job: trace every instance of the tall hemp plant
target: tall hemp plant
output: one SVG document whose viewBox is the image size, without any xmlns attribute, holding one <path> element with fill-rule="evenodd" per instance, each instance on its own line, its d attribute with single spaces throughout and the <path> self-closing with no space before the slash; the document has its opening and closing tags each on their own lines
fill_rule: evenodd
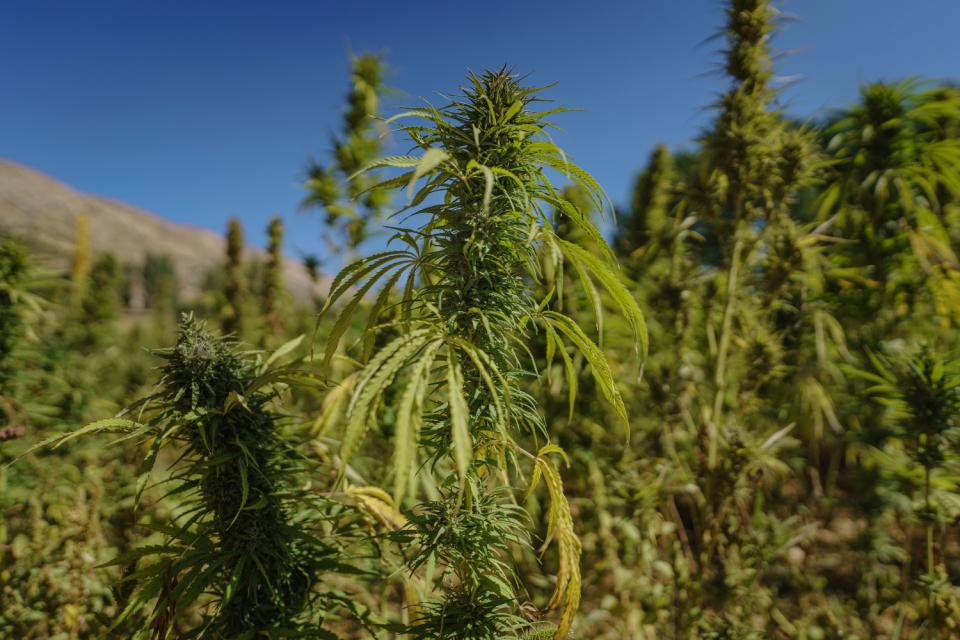
<svg viewBox="0 0 960 640">
<path fill-rule="evenodd" d="M 244 307 L 246 295 L 246 281 L 243 266 L 244 236 L 242 224 L 238 218 L 231 218 L 228 223 L 228 227 L 226 243 L 226 274 L 225 293 L 226 303 L 221 312 L 220 320 L 222 332 L 226 335 L 242 336 L 244 324 Z"/>
<path fill-rule="evenodd" d="M 80 213 L 74 220 L 75 229 L 74 250 L 71 266 L 71 301 L 75 307 L 79 307 L 85 295 L 91 268 L 91 252 L 89 234 L 89 215 Z"/>
<path fill-rule="evenodd" d="M 268 228 L 269 239 L 267 253 L 267 260 L 264 271 L 264 277 L 261 303 L 264 322 L 264 344 L 270 339 L 282 334 L 283 326 L 282 305 L 284 294 L 283 259 L 282 251 L 283 235 L 283 222 L 278 215 L 271 219 Z"/>
<path fill-rule="evenodd" d="M 884 470 L 904 485 L 908 515 L 912 516 L 923 533 L 916 538 L 922 540 L 922 553 L 914 560 L 909 543 L 905 573 L 911 575 L 910 564 L 915 563 L 917 578 L 910 591 L 920 596 L 916 609 L 923 613 L 916 626 L 917 637 L 926 639 L 954 637 L 960 628 L 960 605 L 947 572 L 948 545 L 943 531 L 958 515 L 955 499 L 958 483 L 954 475 L 947 470 L 957 459 L 957 435 L 960 428 L 960 378 L 955 361 L 945 360 L 927 347 L 918 354 L 892 360 L 871 354 L 872 371 L 860 370 L 854 374 L 870 383 L 869 392 L 888 409 L 884 420 L 891 426 L 886 440 L 878 443 L 877 460 L 884 462 Z M 907 461 L 905 470 L 894 462 L 904 457 Z M 901 613 L 900 626 L 905 616 Z"/>
<path fill-rule="evenodd" d="M 24 330 L 24 299 L 26 295 L 25 286 L 28 273 L 28 264 L 26 250 L 19 242 L 11 238 L 0 238 L 0 400 L 2 411 L 3 427 L 13 427 L 14 411 L 7 384 L 16 372 L 12 362 L 12 356 Z"/>
<path fill-rule="evenodd" d="M 333 154 L 332 162 L 327 165 L 311 160 L 307 169 L 305 185 L 309 192 L 299 206 L 304 210 L 319 208 L 326 213 L 326 224 L 345 238 L 327 238 L 334 253 L 344 246 L 351 252 L 367 237 L 370 223 L 380 219 L 389 201 L 384 190 L 369 188 L 379 181 L 374 173 L 355 174 L 378 158 L 382 152 L 382 140 L 377 125 L 381 96 L 384 91 L 383 79 L 386 68 L 381 56 L 373 54 L 363 54 L 351 58 L 351 85 L 347 97 L 347 107 L 343 117 L 343 128 L 341 134 L 332 138 Z"/>
<path fill-rule="evenodd" d="M 280 395 L 298 380 L 298 361 L 281 364 L 301 340 L 291 341 L 266 358 L 257 353 L 239 351 L 231 339 L 214 335 L 190 315 L 183 317 L 175 347 L 159 351 L 162 377 L 155 392 L 126 409 L 119 417 L 101 420 L 36 446 L 59 445 L 91 433 L 121 431 L 121 441 L 142 441 L 147 451 L 137 486 L 136 503 L 148 485 L 160 458 L 170 458 L 172 465 L 156 484 L 166 489 L 161 499 L 169 504 L 173 516 L 169 521 L 146 523 L 163 541 L 134 548 L 109 564 L 126 566 L 126 580 L 134 583 L 123 609 L 115 621 L 114 631 L 130 617 L 146 620 L 136 637 L 157 640 L 186 637 L 213 640 L 298 637 L 333 637 L 322 625 L 334 609 L 357 610 L 351 600 L 339 592 L 314 588 L 326 572 L 357 572 L 331 532 L 332 517 L 326 513 L 324 498 L 310 491 L 302 457 L 286 431 L 288 421 L 278 408 Z"/>
<path fill-rule="evenodd" d="M 20 241 L 11 237 L 0 237 L 0 443 L 22 437 L 26 432 L 26 426 L 20 422 L 26 417 L 17 397 L 17 377 L 23 368 L 17 357 L 19 349 L 30 330 L 29 326 L 39 308 L 39 299 L 28 290 L 31 280 L 31 267 L 26 249 Z M 8 460 L 2 449 L 4 445 L 0 444 L 0 495 L 6 492 L 7 465 Z M 0 524 L 0 543 L 6 543 L 6 527 Z"/>
<path fill-rule="evenodd" d="M 680 374 L 691 370 L 687 346 L 695 305 L 703 297 L 695 280 L 703 274 L 698 260 L 692 255 L 696 240 L 703 240 L 696 229 L 697 217 L 687 214 L 685 184 L 672 155 L 666 147 L 659 145 L 651 155 L 646 167 L 636 180 L 629 214 L 621 219 L 616 245 L 631 279 L 638 281 L 636 296 L 652 308 L 648 318 L 652 338 L 660 347 L 652 351 L 645 368 L 647 387 L 659 415 L 655 434 L 659 439 L 669 441 L 663 446 L 672 450 L 671 422 L 675 422 L 689 394 L 689 375 Z"/>
<path fill-rule="evenodd" d="M 859 273 L 867 285 L 837 292 L 852 320 L 860 329 L 856 334 L 869 344 L 889 334 L 900 321 L 915 321 L 914 311 L 926 303 L 945 326 L 955 325 L 960 317 L 960 271 L 949 233 L 949 205 L 960 199 L 960 139 L 951 133 L 951 127 L 960 121 L 960 98 L 955 92 L 925 89 L 915 81 L 893 84 L 875 83 L 862 88 L 860 102 L 835 116 L 827 128 L 827 148 L 834 165 L 819 201 L 819 215 L 835 227 L 835 234 L 848 241 L 835 250 L 838 267 Z"/>
<path fill-rule="evenodd" d="M 862 87 L 859 102 L 833 116 L 824 126 L 824 147 L 832 163 L 818 201 L 818 219 L 843 241 L 831 249 L 831 271 L 840 275 L 827 290 L 827 301 L 844 328 L 852 355 L 860 369 L 869 368 L 869 354 L 897 351 L 899 345 L 933 344 L 946 353 L 956 349 L 957 287 L 956 239 L 950 236 L 951 214 L 960 193 L 956 164 L 960 142 L 951 123 L 960 122 L 960 99 L 950 91 L 928 90 L 915 81 L 896 83 L 875 83 Z M 847 466 L 837 483 L 849 493 L 849 506 L 869 525 L 860 542 L 868 577 L 858 595 L 872 613 L 903 597 L 912 574 L 890 560 L 900 557 L 913 558 L 910 527 L 901 533 L 895 525 L 903 516 L 902 504 L 910 500 L 913 493 L 891 479 L 903 472 L 902 454 L 890 448 L 889 418 L 863 400 L 873 382 L 848 375 L 837 413 L 846 428 L 844 448 L 836 451 L 837 460 L 862 460 L 860 464 Z M 888 373 L 898 372 L 898 366 L 886 366 Z"/>
<path fill-rule="evenodd" d="M 580 547 L 556 459 L 566 456 L 549 438 L 550 428 L 523 383 L 535 375 L 525 345 L 533 332 L 544 332 L 549 360 L 560 358 L 574 377 L 573 353 L 581 353 L 590 365 L 599 391 L 627 424 L 624 406 L 602 351 L 572 319 L 548 305 L 555 291 L 542 300 L 533 297 L 544 250 L 560 270 L 565 257 L 585 287 L 606 289 L 633 329 L 638 361 L 647 353 L 646 331 L 642 314 L 621 280 L 609 248 L 598 257 L 555 233 L 549 215 L 556 208 L 592 242 L 607 247 L 594 225 L 555 189 L 547 174 L 552 170 L 568 176 L 600 208 L 604 201 L 600 186 L 548 139 L 549 116 L 564 109 L 537 110 L 540 89 L 524 87 L 507 68 L 469 75 L 466 88 L 446 106 L 416 109 L 393 117 L 420 121 L 401 127 L 420 155 L 385 157 L 366 168 L 399 167 L 406 171 L 369 187 L 373 189 L 407 189 L 411 203 L 395 215 L 418 226 L 398 228 L 392 239 L 399 247 L 365 257 L 346 267 L 333 281 L 327 307 L 347 298 L 327 342 L 326 360 L 330 361 L 357 308 L 378 283 L 381 287 L 370 312 L 367 334 L 396 331 L 351 380 L 340 453 L 344 467 L 354 456 L 390 401 L 395 418 L 393 499 L 402 507 L 413 492 L 418 474 L 438 475 L 438 496 L 415 506 L 401 535 L 417 549 L 408 555 L 409 571 L 435 566 L 436 596 L 425 603 L 407 631 L 417 638 L 491 639 L 518 636 L 532 626 L 517 614 L 522 597 L 510 561 L 512 548 L 528 544 L 528 518 L 512 498 L 511 487 L 523 483 L 531 493 L 543 480 L 550 496 L 544 550 L 553 541 L 559 546 L 556 586 L 547 608 L 560 609 L 554 638 L 566 638 L 580 602 Z M 380 326 L 381 313 L 392 307 L 394 319 Z M 524 443 L 540 441 L 540 448 L 528 449 Z M 571 384 L 570 403 L 575 402 L 576 386 Z"/>
<path fill-rule="evenodd" d="M 718 283 L 717 292 L 721 310 L 713 368 L 714 399 L 707 418 L 708 440 L 707 464 L 711 470 L 718 466 L 718 450 L 726 406 L 733 404 L 737 396 L 736 381 L 728 374 L 740 303 L 741 288 L 764 237 L 770 230 L 787 223 L 790 198 L 803 183 L 811 146 L 802 132 L 792 129 L 772 107 L 777 94 L 771 83 L 773 72 L 769 41 L 774 31 L 777 11 L 769 0 L 733 0 L 727 10 L 727 24 L 724 31 L 727 42 L 725 70 L 732 82 L 715 106 L 718 112 L 713 126 L 703 139 L 705 167 L 700 171 L 706 177 L 708 198 L 694 193 L 698 213 L 708 222 L 710 231 L 720 248 L 719 266 L 725 273 Z"/>
<path fill-rule="evenodd" d="M 707 249 L 714 248 L 714 261 L 705 289 L 699 347 L 708 353 L 691 405 L 678 407 L 682 423 L 698 425 L 692 478 L 700 485 L 696 496 L 676 496 L 692 530 L 689 553 L 694 568 L 696 606 L 688 610 L 690 622 L 698 620 L 701 633 L 756 633 L 745 612 L 752 606 L 766 606 L 767 592 L 755 588 L 780 536 L 777 523 L 750 515 L 762 503 L 772 478 L 789 470 L 778 453 L 789 441 L 790 412 L 766 412 L 765 403 L 791 374 L 783 359 L 793 328 L 791 323 L 780 323 L 780 312 L 789 308 L 790 297 L 805 286 L 803 261 L 794 256 L 818 241 L 797 227 L 790 214 L 797 192 L 814 178 L 818 160 L 812 138 L 806 130 L 786 121 L 777 110 L 770 42 L 780 14 L 769 0 L 731 0 L 726 11 L 724 68 L 731 84 L 714 105 L 717 113 L 712 126 L 701 139 L 700 167 L 684 187 L 683 201 L 667 238 L 682 238 L 690 222 L 683 223 L 682 210 L 695 217 Z M 676 328 L 687 326 L 690 308 L 676 304 Z M 678 258 L 682 259 L 683 247 L 674 243 Z"/>
<path fill-rule="evenodd" d="M 685 209 L 685 166 L 698 159 L 691 154 L 675 159 L 666 148 L 658 145 L 636 181 L 629 211 L 617 219 L 620 224 L 615 243 L 639 304 L 647 310 L 651 349 L 640 385 L 622 366 L 616 348 L 617 322 L 609 323 L 607 344 L 631 416 L 632 446 L 625 451 L 595 426 L 606 422 L 600 407 L 580 406 L 587 414 L 570 421 L 581 438 L 580 457 L 587 458 L 589 472 L 570 482 L 571 489 L 579 491 L 579 518 L 598 523 L 584 542 L 585 553 L 593 559 L 585 573 L 585 583 L 606 585 L 604 607 L 595 607 L 584 637 L 649 639 L 670 632 L 682 638 L 685 621 L 682 614 L 694 605 L 695 595 L 685 587 L 698 572 L 685 528 L 691 525 L 680 516 L 687 489 L 700 479 L 691 465 L 697 460 L 690 447 L 695 440 L 696 426 L 687 424 L 695 413 L 696 390 L 705 358 L 690 338 L 701 339 L 704 271 L 694 216 Z"/>
</svg>

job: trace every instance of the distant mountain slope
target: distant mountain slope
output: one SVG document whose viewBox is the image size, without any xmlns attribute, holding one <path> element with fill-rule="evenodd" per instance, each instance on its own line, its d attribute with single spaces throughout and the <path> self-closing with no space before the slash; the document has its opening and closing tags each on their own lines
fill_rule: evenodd
<svg viewBox="0 0 960 640">
<path fill-rule="evenodd" d="M 218 234 L 205 229 L 171 222 L 144 210 L 107 198 L 81 193 L 49 176 L 11 161 L 0 159 L 0 230 L 12 233 L 26 240 L 37 253 L 49 259 L 57 267 L 67 267 L 73 254 L 76 216 L 83 214 L 88 216 L 91 247 L 94 253 L 111 250 L 123 263 L 141 264 L 147 252 L 170 255 L 175 263 L 181 287 L 181 300 L 197 296 L 206 273 L 223 262 L 225 239 Z M 303 266 L 298 262 L 286 259 L 285 270 L 287 286 L 297 298 L 307 299 L 313 286 Z M 250 257 L 262 256 L 262 251 L 248 247 Z M 325 293 L 327 281 L 324 277 L 319 286 Z"/>
</svg>

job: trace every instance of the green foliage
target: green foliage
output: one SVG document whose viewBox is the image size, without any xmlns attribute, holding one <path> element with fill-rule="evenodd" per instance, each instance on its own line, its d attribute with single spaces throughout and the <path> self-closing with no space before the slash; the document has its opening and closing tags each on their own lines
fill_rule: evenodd
<svg viewBox="0 0 960 640">
<path fill-rule="evenodd" d="M 329 603 L 338 597 L 311 591 L 319 571 L 342 568 L 335 549 L 320 537 L 321 516 L 314 499 L 301 488 L 298 456 L 281 435 L 280 417 L 269 408 L 279 389 L 268 382 L 272 372 L 263 365 L 240 356 L 226 340 L 210 335 L 198 321 L 184 317 L 176 347 L 160 353 L 164 361 L 159 391 L 139 403 L 148 409 L 138 420 L 118 419 L 95 422 L 56 441 L 60 444 L 87 433 L 120 428 L 129 431 L 126 438 L 150 439 L 143 470 L 149 474 L 159 455 L 176 450 L 178 462 L 166 482 L 171 485 L 165 495 L 179 497 L 178 516 L 169 524 L 153 526 L 164 538 L 162 545 L 137 548 L 114 562 L 133 567 L 137 586 L 117 625 L 136 612 L 147 611 L 148 626 L 139 633 L 144 637 L 169 638 L 174 632 L 174 626 L 202 595 L 200 623 L 192 625 L 191 637 L 207 638 L 276 637 L 318 630 Z M 138 484 L 141 491 L 149 475 Z"/>
<path fill-rule="evenodd" d="M 72 263 L 71 276 L 73 303 L 78 306 L 86 294 L 86 289 L 91 266 L 90 267 L 89 225 L 89 217 L 85 214 L 80 214 L 75 219 L 75 242 Z"/>
<path fill-rule="evenodd" d="M 383 78 L 386 68 L 381 56 L 373 54 L 363 54 L 351 58 L 351 80 L 341 134 L 332 138 L 332 161 L 328 166 L 311 159 L 307 170 L 305 186 L 309 192 L 301 203 L 301 209 L 320 208 L 326 212 L 325 224 L 333 231 L 345 236 L 346 247 L 352 251 L 367 237 L 369 224 L 379 219 L 388 203 L 387 193 L 379 189 L 370 188 L 377 180 L 375 175 L 354 176 L 381 154 L 380 133 L 375 123 L 379 113 L 379 104 L 384 91 Z M 340 246 L 340 238 L 328 238 L 328 243 L 333 250 Z"/>
<path fill-rule="evenodd" d="M 513 613 L 515 603 L 513 570 L 507 563 L 511 546 L 528 543 L 525 515 L 519 507 L 503 503 L 503 491 L 488 491 L 475 483 L 471 488 L 474 495 L 467 505 L 461 505 L 456 498 L 450 497 L 422 504 L 410 523 L 412 539 L 403 541 L 417 549 L 409 564 L 412 571 L 434 560 L 442 563 L 441 575 L 456 574 L 459 583 L 444 592 L 442 600 L 428 603 L 422 618 L 414 623 L 409 631 L 417 638 L 497 638 L 511 635 L 524 626 L 523 620 Z"/>
<path fill-rule="evenodd" d="M 267 260 L 264 273 L 264 281 L 261 296 L 261 304 L 265 327 L 265 336 L 276 336 L 282 333 L 283 327 L 283 317 L 281 306 L 284 292 L 283 257 L 282 253 L 283 233 L 283 223 L 279 217 L 273 217 L 269 225 L 268 230 L 269 241 L 267 252 Z"/>
<path fill-rule="evenodd" d="M 239 220 L 232 217 L 228 225 L 226 249 L 226 277 L 225 290 L 226 304 L 221 313 L 220 322 L 222 331 L 226 335 L 241 335 L 243 328 L 243 310 L 246 293 L 246 286 L 242 269 L 243 262 L 244 242 L 243 228 Z"/>
<path fill-rule="evenodd" d="M 838 265 L 867 279 L 880 295 L 858 300 L 855 308 L 869 317 L 881 313 L 882 306 L 900 316 L 915 304 L 917 285 L 925 287 L 936 314 L 946 321 L 955 323 L 960 303 L 956 254 L 950 242 L 943 215 L 960 194 L 960 177 L 955 168 L 960 156 L 960 138 L 946 136 L 951 123 L 960 122 L 960 101 L 955 94 L 921 90 L 914 81 L 897 84 L 873 84 L 862 88 L 861 103 L 834 118 L 827 130 L 827 148 L 834 162 L 829 185 L 819 198 L 820 217 L 831 220 L 838 236 L 855 242 L 837 248 Z"/>
<path fill-rule="evenodd" d="M 83 318 L 84 323 L 92 327 L 113 320 L 118 316 L 121 304 L 121 290 L 123 273 L 119 261 L 112 253 L 102 253 L 94 260 L 90 273 L 90 281 L 87 295 L 82 302 Z"/>
<path fill-rule="evenodd" d="M 868 283 L 874 267 L 858 272 L 851 263 L 878 264 L 880 256 L 865 254 L 860 240 L 874 222 L 862 217 L 850 226 L 860 235 L 842 231 L 854 197 L 832 199 L 831 192 L 855 173 L 858 162 L 847 162 L 815 129 L 798 127 L 775 112 L 771 59 L 767 49 L 777 12 L 766 2 L 731 2 L 724 36 L 731 87 L 716 104 L 717 117 L 693 156 L 697 166 L 671 165 L 665 150 L 657 150 L 637 185 L 631 214 L 625 221 L 618 246 L 639 281 L 634 294 L 649 306 L 653 349 L 647 371 L 648 386 L 626 392 L 633 430 L 650 454 L 627 453 L 610 472 L 579 480 L 581 492 L 603 491 L 593 510 L 599 529 L 597 542 L 585 541 L 585 553 L 604 560 L 584 576 L 584 583 L 605 583 L 624 596 L 603 606 L 610 611 L 604 637 L 780 637 L 806 637 L 801 633 L 878 634 L 882 620 L 927 634 L 933 623 L 914 626 L 904 620 L 934 610 L 932 605 L 901 604 L 895 613 L 897 571 L 889 572 L 891 559 L 901 563 L 909 535 L 888 533 L 892 506 L 909 494 L 886 471 L 896 458 L 861 449 L 863 441 L 877 442 L 876 411 L 863 403 L 863 390 L 842 366 L 894 335 L 921 336 L 932 327 L 915 314 L 938 312 L 950 283 L 931 278 L 950 270 L 950 261 L 920 263 L 937 295 L 912 305 L 914 328 L 899 323 L 889 298 Z M 801 580 L 797 569 L 782 566 L 784 558 L 829 552 L 811 532 L 814 525 L 829 530 L 850 518 L 875 536 L 868 552 L 874 588 L 857 591 L 858 605 L 870 609 L 874 622 L 866 624 L 832 597 L 805 611 L 778 589 Z M 617 459 L 599 432 L 578 428 L 575 435 L 591 449 L 584 458 Z M 816 215 L 796 208 L 811 201 L 810 190 L 836 214 L 818 228 L 806 222 Z M 907 252 L 923 246 L 909 223 L 887 226 Z M 571 426 L 603 415 L 590 406 L 587 414 L 568 414 Z M 904 288 L 918 292 L 915 263 L 905 263 L 901 274 L 915 276 Z M 938 634 L 954 625 L 952 613 L 937 612 Z M 945 585 L 941 570 L 926 570 L 923 583 Z M 943 106 L 933 109 L 944 130 L 952 112 Z M 940 588 L 930 600 L 949 604 L 951 590 Z M 951 189 L 931 178 L 939 198 L 949 196 Z M 822 582 L 846 580 L 823 568 Z M 631 529 L 613 525 L 632 513 Z M 567 380 L 579 378 L 575 365 L 567 367 Z M 823 146 L 833 157 L 825 164 L 818 149 Z M 870 139 L 859 130 L 849 140 Z M 928 230 L 940 224 L 926 216 Z M 941 239 L 938 255 L 949 255 Z M 844 508 L 863 509 L 851 517 Z M 559 406 L 550 421 L 562 418 Z M 927 161 L 928 172 L 941 172 Z"/>
<path fill-rule="evenodd" d="M 917 81 L 867 84 L 854 105 L 806 126 L 780 112 L 773 44 L 782 16 L 767 0 L 729 0 L 721 33 L 727 86 L 713 105 L 713 117 L 691 150 L 653 149 L 620 216 L 612 251 L 598 228 L 610 204 L 597 184 L 550 139 L 554 110 L 506 69 L 470 75 L 461 93 L 378 122 L 384 68 L 376 56 L 357 57 L 331 165 L 312 167 L 305 205 L 324 208 L 328 239 L 353 253 L 393 200 L 406 202 L 389 221 L 388 246 L 347 264 L 333 281 L 320 316 L 279 296 L 281 228 L 274 224 L 267 261 L 242 261 L 242 230 L 232 221 L 226 268 L 211 272 L 202 301 L 184 301 L 234 337 L 214 338 L 194 319 L 185 320 L 176 346 L 153 359 L 140 347 L 169 343 L 161 328 L 119 308 L 110 291 L 118 267 L 109 256 L 91 257 L 78 227 L 79 276 L 67 288 L 40 284 L 15 243 L 0 243 L 0 511 L 0 636 L 32 638 L 141 637 L 262 637 L 491 639 L 945 639 L 960 635 L 960 594 L 956 529 L 960 516 L 960 372 L 958 368 L 960 91 Z M 145 287 L 165 299 L 173 264 L 148 258 L 158 282 Z M 409 148 L 381 158 L 380 136 L 390 126 Z M 84 314 L 110 321 L 94 341 L 82 340 Z M 281 347 L 269 354 L 241 350 L 243 338 Z M 304 261 L 319 282 L 320 258 Z"/>
<path fill-rule="evenodd" d="M 552 337 L 552 349 L 569 359 L 568 346 L 587 357 L 608 398 L 625 413 L 604 358 L 590 338 L 563 314 L 545 311 L 533 295 L 527 279 L 538 279 L 541 247 L 560 260 L 567 254 L 586 286 L 605 288 L 628 318 L 639 344 L 646 350 L 645 326 L 638 308 L 613 270 L 609 250 L 598 258 L 556 235 L 545 207 L 556 207 L 591 240 L 600 235 L 579 209 L 556 192 L 543 169 L 563 170 L 598 208 L 604 196 L 594 181 L 545 138 L 548 112 L 534 112 L 538 90 L 523 87 L 507 69 L 470 76 L 462 95 L 443 108 L 426 107 L 397 116 L 417 118 L 425 123 L 403 126 L 403 131 L 422 152 L 420 157 L 393 157 L 373 163 L 368 170 L 387 165 L 408 170 L 371 188 L 407 188 L 421 228 L 399 229 L 393 239 L 405 248 L 383 252 L 357 261 L 342 271 L 332 284 L 328 307 L 355 288 L 327 341 L 326 358 L 329 363 L 354 311 L 376 282 L 386 281 L 370 313 L 369 331 L 391 327 L 400 333 L 384 345 L 352 380 L 341 455 L 344 464 L 353 457 L 365 436 L 377 423 L 380 405 L 403 370 L 411 372 L 401 383 L 394 459 L 398 474 L 394 490 L 399 504 L 408 491 L 421 450 L 434 469 L 453 469 L 440 484 L 441 497 L 418 508 L 437 517 L 414 516 L 424 556 L 445 566 L 437 581 L 443 595 L 410 630 L 418 637 L 495 638 L 518 631 L 516 580 L 503 562 L 508 547 L 488 543 L 463 549 L 447 539 L 447 524 L 459 530 L 460 517 L 471 516 L 488 522 L 471 526 L 483 540 L 485 527 L 507 541 L 522 542 L 498 527 L 516 528 L 513 508 L 488 487 L 520 470 L 520 459 L 527 455 L 540 475 L 546 462 L 524 450 L 517 439 L 544 433 L 544 420 L 520 382 L 534 373 L 524 365 L 523 343 L 538 324 Z M 554 466 L 546 466 L 553 507 L 547 517 L 548 538 L 558 537 L 561 570 L 550 608 L 563 605 L 557 638 L 567 634 L 579 601 L 579 546 Z M 394 321 L 378 328 L 377 321 L 393 289 L 404 281 Z"/>
<path fill-rule="evenodd" d="M 13 373 L 10 359 L 16 344 L 23 330 L 23 321 L 22 312 L 24 288 L 27 273 L 27 264 L 26 251 L 20 243 L 10 238 L 0 238 L 0 394 L 5 393 L 4 385 Z"/>
<path fill-rule="evenodd" d="M 114 458 L 103 474 L 83 469 L 84 463 L 60 459 L 43 461 L 57 468 L 57 475 L 45 475 L 43 463 L 34 462 L 23 478 L 15 474 L 8 478 L 6 469 L 2 470 L 0 506 L 5 513 L 0 532 L 0 636 L 28 640 L 95 637 L 106 633 L 119 612 L 118 595 L 112 588 L 120 579 L 119 570 L 97 566 L 114 557 L 125 541 L 110 536 L 122 519 L 123 499 L 106 500 L 104 484 L 112 484 L 112 474 L 124 475 L 122 458 Z M 96 458 L 85 454 L 81 457 L 88 466 Z M 136 626 L 121 626 L 123 634 L 131 632 Z"/>
<path fill-rule="evenodd" d="M 142 268 L 143 285 L 145 301 L 147 308 L 168 313 L 172 313 L 178 302 L 178 292 L 179 284 L 173 261 L 169 255 L 160 255 L 152 253 L 147 253 Z"/>
<path fill-rule="evenodd" d="M 905 454 L 910 466 L 922 468 L 922 481 L 901 472 L 894 480 L 907 481 L 901 492 L 915 502 L 912 513 L 925 532 L 925 573 L 918 578 L 917 585 L 925 597 L 924 620 L 918 627 L 924 637 L 941 637 L 944 631 L 957 625 L 957 608 L 947 572 L 936 560 L 935 529 L 952 520 L 951 507 L 941 500 L 944 493 L 956 491 L 958 487 L 947 470 L 958 458 L 956 434 L 960 423 L 960 381 L 955 362 L 943 360 L 925 348 L 918 356 L 902 357 L 893 362 L 878 356 L 871 357 L 874 372 L 856 371 L 856 375 L 874 384 L 868 390 L 888 408 L 887 421 L 891 423 L 886 442 L 877 443 L 887 455 Z"/>
<path fill-rule="evenodd" d="M 651 156 L 647 167 L 635 182 L 631 210 L 638 213 L 627 220 L 629 227 L 623 230 L 619 245 L 628 252 L 650 244 L 651 240 L 660 238 L 665 232 L 670 217 L 671 199 L 671 184 L 673 177 L 672 157 L 668 149 L 662 145 L 658 145 Z"/>
<path fill-rule="evenodd" d="M 108 368 L 98 354 L 85 353 L 75 338 L 76 330 L 64 331 L 58 320 L 80 323 L 75 309 L 59 309 L 40 296 L 56 293 L 56 283 L 33 265 L 18 242 L 5 237 L 0 243 L 0 262 L 6 351 L 0 365 L 4 378 L 0 390 L 0 514 L 0 636 L 30 639 L 95 637 L 104 633 L 118 613 L 120 595 L 111 588 L 120 578 L 119 570 L 98 567 L 126 546 L 125 498 L 124 487 L 133 485 L 133 469 L 124 448 L 106 449 L 103 442 L 47 456 L 23 455 L 27 448 L 82 411 L 86 396 L 96 394 L 98 402 L 107 405 L 112 394 L 126 394 L 140 389 L 119 383 L 137 360 L 136 353 Z M 99 258 L 93 274 L 116 274 L 116 261 Z M 127 634 L 133 627 L 123 626 L 121 632 Z M 89 287 L 88 295 L 93 298 L 96 289 Z"/>
</svg>

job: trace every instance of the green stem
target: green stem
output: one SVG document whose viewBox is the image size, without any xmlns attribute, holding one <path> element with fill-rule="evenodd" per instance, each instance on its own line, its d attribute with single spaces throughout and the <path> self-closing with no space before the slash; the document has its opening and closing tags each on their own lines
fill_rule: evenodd
<svg viewBox="0 0 960 640">
<path fill-rule="evenodd" d="M 732 323 L 735 312 L 737 289 L 743 244 L 742 235 L 738 232 L 734 246 L 728 275 L 727 294 L 715 369 L 715 382 L 716 390 L 710 424 L 708 459 L 708 469 L 716 469 L 718 449 L 719 430 L 722 417 L 724 397 L 727 385 L 726 372 L 727 356 L 732 338 Z"/>
</svg>

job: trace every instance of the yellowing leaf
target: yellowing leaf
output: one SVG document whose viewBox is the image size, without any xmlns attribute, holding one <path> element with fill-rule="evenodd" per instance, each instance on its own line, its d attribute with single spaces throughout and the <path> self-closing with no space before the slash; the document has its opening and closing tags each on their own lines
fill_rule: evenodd
<svg viewBox="0 0 960 640">
<path fill-rule="evenodd" d="M 559 608 L 560 614 L 554 640 L 564 640 L 571 628 L 581 600 L 581 578 L 580 561 L 582 545 L 574 530 L 569 504 L 564 492 L 561 476 L 555 463 L 546 456 L 553 454 L 565 455 L 558 446 L 551 444 L 542 448 L 536 457 L 534 474 L 528 491 L 533 491 L 542 477 L 547 487 L 550 500 L 547 516 L 547 531 L 541 553 L 555 540 L 558 547 L 559 566 L 557 572 L 555 589 L 548 606 L 549 610 Z"/>
</svg>

